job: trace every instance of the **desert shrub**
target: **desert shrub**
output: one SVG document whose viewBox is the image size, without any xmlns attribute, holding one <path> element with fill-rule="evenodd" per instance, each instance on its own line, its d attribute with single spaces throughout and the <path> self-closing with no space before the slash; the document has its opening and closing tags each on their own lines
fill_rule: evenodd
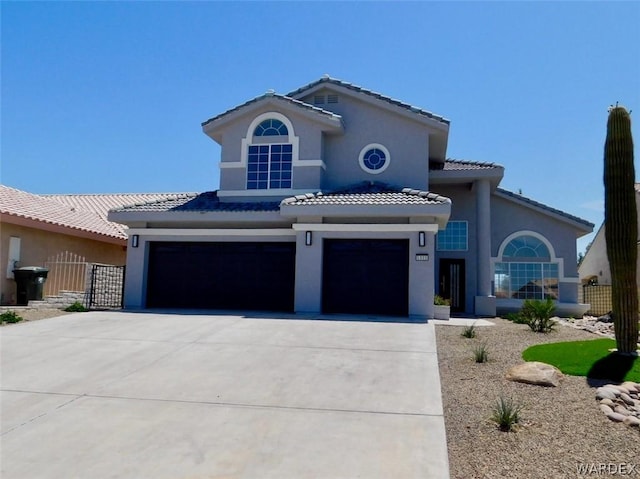
<svg viewBox="0 0 640 479">
<path fill-rule="evenodd" d="M 473 356 L 476 363 L 486 363 L 488 360 L 488 348 L 486 343 L 480 343 L 475 346 L 473 350 Z"/>
<path fill-rule="evenodd" d="M 512 313 L 509 313 L 504 316 L 504 319 L 506 319 L 516 324 L 528 324 L 528 321 L 523 316 L 520 312 L 516 312 Z"/>
<path fill-rule="evenodd" d="M 13 311 L 7 311 L 1 314 L 0 315 L 0 323 L 6 322 L 9 323 L 15 323 L 19 322 L 23 320 L 23 318 Z"/>
<path fill-rule="evenodd" d="M 461 334 L 462 337 L 469 338 L 474 338 L 476 337 L 476 333 L 475 326 L 473 323 L 472 325 L 466 326 Z"/>
<path fill-rule="evenodd" d="M 69 312 L 87 312 L 88 310 L 81 302 L 77 301 L 65 308 L 64 311 Z"/>
<path fill-rule="evenodd" d="M 556 321 L 551 318 L 555 309 L 554 301 L 548 297 L 545 301 L 539 300 L 525 300 L 520 314 L 526 321 L 531 330 L 535 332 L 547 333 L 555 329 Z"/>
<path fill-rule="evenodd" d="M 501 396 L 493 407 L 493 413 L 491 417 L 492 420 L 497 423 L 499 429 L 506 432 L 512 431 L 520 419 L 520 412 L 524 409 L 522 405 L 516 402 L 511 398 L 506 398 Z"/>
</svg>

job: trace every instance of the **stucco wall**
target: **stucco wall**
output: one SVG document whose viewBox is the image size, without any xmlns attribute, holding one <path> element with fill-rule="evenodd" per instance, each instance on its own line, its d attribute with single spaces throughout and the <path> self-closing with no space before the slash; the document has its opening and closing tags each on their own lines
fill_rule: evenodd
<svg viewBox="0 0 640 479">
<path fill-rule="evenodd" d="M 327 166 L 322 187 L 326 189 L 335 189 L 363 181 L 377 181 L 399 186 L 426 190 L 428 186 L 428 170 L 429 142 L 428 131 L 425 126 L 380 108 L 344 95 L 339 95 L 339 104 L 327 105 L 333 111 L 342 115 L 345 125 L 345 135 L 325 137 L 325 161 Z M 380 174 L 372 174 L 364 171 L 359 164 L 359 154 L 364 147 L 372 143 L 382 144 L 388 149 L 391 157 L 389 167 Z"/>
<path fill-rule="evenodd" d="M 0 282 L 1 288 L 1 304 L 15 304 L 16 298 L 16 285 L 14 280 L 7 277 L 9 243 L 11 237 L 17 237 L 21 239 L 20 258 L 19 266 L 44 266 L 47 259 L 59 253 L 68 251 L 85 257 L 87 262 L 92 262 L 119 265 L 125 264 L 126 258 L 126 251 L 124 246 L 100 242 L 93 240 L 40 230 L 12 224 L 2 223 L 0 237 L 2 253 L 0 263 L 2 278 Z"/>
<path fill-rule="evenodd" d="M 436 292 L 438 292 L 438 279 L 440 275 L 440 259 L 464 259 L 466 280 L 465 285 L 465 311 L 472 313 L 474 309 L 474 300 L 477 289 L 477 242 L 476 233 L 477 229 L 476 200 L 476 193 L 470 189 L 470 185 L 438 185 L 437 193 L 447 197 L 452 200 L 450 221 L 468 221 L 468 251 L 435 251 L 435 276 Z"/>
</svg>

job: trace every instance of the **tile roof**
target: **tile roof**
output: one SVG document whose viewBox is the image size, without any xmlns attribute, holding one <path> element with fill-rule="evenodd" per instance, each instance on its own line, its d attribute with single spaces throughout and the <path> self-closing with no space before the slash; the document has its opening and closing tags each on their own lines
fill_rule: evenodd
<svg viewBox="0 0 640 479">
<path fill-rule="evenodd" d="M 591 222 L 557 209 L 510 191 L 501 188 L 497 188 L 496 192 L 508 198 L 514 199 L 530 205 L 558 215 L 583 225 L 592 229 L 595 225 Z"/>
<path fill-rule="evenodd" d="M 297 89 L 287 94 L 288 97 L 295 97 L 318 85 L 326 83 L 340 86 L 356 92 L 365 94 L 372 97 L 386 102 L 391 104 L 408 110 L 419 115 L 427 117 L 436 120 L 445 124 L 450 124 L 450 120 L 438 115 L 423 109 L 365 88 L 325 75 L 322 78 Z"/>
<path fill-rule="evenodd" d="M 275 201 L 271 202 L 221 202 L 215 190 L 211 192 L 180 194 L 163 199 L 149 202 L 145 202 L 114 209 L 111 211 L 124 212 L 184 212 L 188 211 L 207 212 L 238 212 L 279 211 L 279 202 Z"/>
<path fill-rule="evenodd" d="M 265 98 L 273 97 L 274 98 L 278 98 L 298 107 L 324 115 L 332 118 L 341 119 L 341 116 L 332 112 L 293 98 L 289 96 L 275 93 L 271 91 L 257 97 L 213 117 L 201 123 L 201 127 L 244 107 L 257 102 Z"/>
<path fill-rule="evenodd" d="M 127 237 L 119 227 L 103 218 L 95 212 L 83 210 L 60 202 L 53 199 L 29 193 L 0 184 L 0 213 L 12 216 L 64 227 L 114 238 L 123 239 Z"/>
<path fill-rule="evenodd" d="M 463 160 L 458 160 L 447 158 L 444 163 L 430 162 L 429 169 L 432 171 L 455 171 L 476 170 L 499 169 L 503 169 L 503 166 L 495 163 L 487 162 L 479 162 Z"/>
<path fill-rule="evenodd" d="M 407 188 L 397 188 L 383 183 L 369 182 L 364 182 L 345 189 L 327 193 L 320 192 L 313 194 L 299 195 L 283 200 L 282 204 L 296 206 L 319 205 L 363 205 L 367 206 L 384 205 L 428 205 L 450 203 L 450 199 L 433 193 Z"/>
<path fill-rule="evenodd" d="M 108 210 L 116 208 L 120 208 L 126 205 L 154 201 L 164 199 L 170 196 L 175 196 L 177 193 L 123 193 L 121 194 L 59 194 L 39 195 L 45 198 L 52 199 L 79 210 L 89 211 L 98 214 L 103 220 L 107 221 Z M 126 235 L 126 227 L 118 223 L 109 222 L 122 233 Z"/>
</svg>

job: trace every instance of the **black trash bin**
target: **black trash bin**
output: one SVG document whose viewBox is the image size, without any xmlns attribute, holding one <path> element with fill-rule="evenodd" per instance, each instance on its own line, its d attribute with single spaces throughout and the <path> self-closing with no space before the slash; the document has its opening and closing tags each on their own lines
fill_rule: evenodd
<svg viewBox="0 0 640 479">
<path fill-rule="evenodd" d="M 47 276 L 49 270 L 45 268 L 33 266 L 35 267 L 23 267 L 13 270 L 15 280 L 17 284 L 17 305 L 27 306 L 29 301 L 30 300 L 43 300 L 43 289 Z"/>
</svg>

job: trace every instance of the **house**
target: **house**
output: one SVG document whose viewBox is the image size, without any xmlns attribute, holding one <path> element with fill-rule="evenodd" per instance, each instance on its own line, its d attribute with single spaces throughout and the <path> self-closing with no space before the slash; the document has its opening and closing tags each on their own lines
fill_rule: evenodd
<svg viewBox="0 0 640 479">
<path fill-rule="evenodd" d="M 3 278 L 0 282 L 0 304 L 16 304 L 16 284 L 13 277 L 13 268 L 25 266 L 39 266 L 49 268 L 49 276 L 45 284 L 45 293 L 57 294 L 60 289 L 84 290 L 85 267 L 88 262 L 123 265 L 126 260 L 127 233 L 124 225 L 107 221 L 107 213 L 110 208 L 138 202 L 143 202 L 165 198 L 168 194 L 63 195 L 36 195 L 0 184 L 0 248 L 2 252 L 0 263 Z"/>
<path fill-rule="evenodd" d="M 453 312 L 492 316 L 498 311 L 519 307 L 525 298 L 554 298 L 561 310 L 577 314 L 586 308 L 579 303 L 575 239 L 592 231 L 592 223 L 500 188 L 505 169 L 499 164 L 448 159 L 447 150 L 450 121 L 442 116 L 346 82 L 326 76 L 285 95 L 270 91 L 203 122 L 203 133 L 221 145 L 220 189 L 111 210 L 108 219 L 129 226 L 125 306 L 131 308 L 200 308 L 290 311 L 310 313 L 346 313 L 433 318 L 435 293 L 450 299 Z"/>
<path fill-rule="evenodd" d="M 584 257 L 581 262 L 578 269 L 579 276 L 583 289 L 585 301 L 591 302 L 591 308 L 589 312 L 596 315 L 601 315 L 611 311 L 611 273 L 606 249 L 605 228 L 603 221 L 592 242 L 588 247 Z M 636 205 L 637 211 L 640 211 L 640 183 L 635 183 L 636 199 Z M 640 273 L 640 258 L 637 265 L 637 273 Z M 638 231 L 638 237 L 640 240 L 640 225 Z"/>
<path fill-rule="evenodd" d="M 578 268 L 580 280 L 582 284 L 588 284 L 611 285 L 611 275 L 606 248 L 604 221 L 587 250 L 584 257 Z M 636 201 L 636 208 L 640 213 L 640 183 L 635 183 Z M 640 238 L 640 225 L 638 231 L 638 238 Z M 640 266 L 640 261 L 637 265 Z"/>
</svg>

